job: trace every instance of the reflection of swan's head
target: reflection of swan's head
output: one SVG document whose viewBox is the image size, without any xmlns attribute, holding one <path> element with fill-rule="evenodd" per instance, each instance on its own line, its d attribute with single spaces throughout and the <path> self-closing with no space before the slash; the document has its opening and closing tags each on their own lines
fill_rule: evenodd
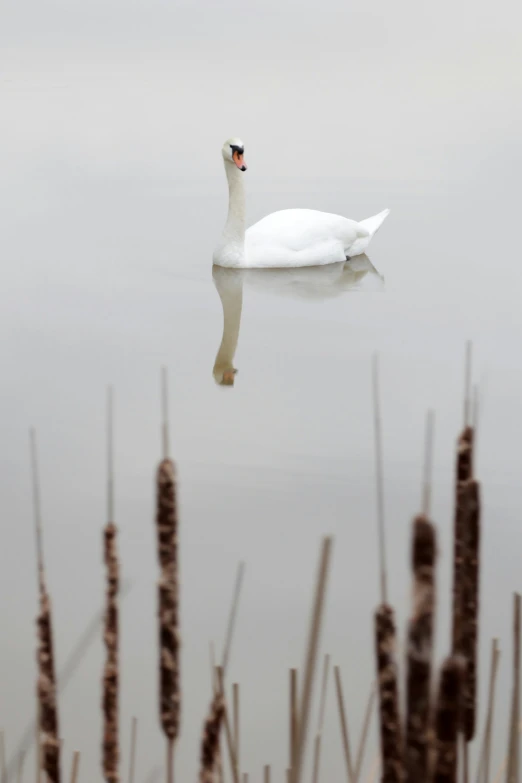
<svg viewBox="0 0 522 783">
<path fill-rule="evenodd" d="M 228 164 L 234 165 L 243 172 L 247 170 L 247 166 L 244 162 L 244 145 L 240 138 L 229 138 L 224 144 L 222 148 L 222 153 L 225 163 Z"/>
<path fill-rule="evenodd" d="M 222 366 L 220 367 L 216 364 L 213 370 L 213 376 L 217 384 L 223 386 L 234 386 L 235 376 L 238 370 L 232 367 L 223 368 Z"/>
</svg>

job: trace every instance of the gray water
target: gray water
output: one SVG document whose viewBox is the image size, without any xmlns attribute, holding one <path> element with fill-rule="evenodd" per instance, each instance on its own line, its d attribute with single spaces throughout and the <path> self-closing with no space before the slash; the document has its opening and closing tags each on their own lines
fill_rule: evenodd
<svg viewBox="0 0 522 783">
<path fill-rule="evenodd" d="M 242 685 L 242 766 L 255 781 L 268 762 L 279 780 L 287 763 L 287 668 L 301 665 L 321 535 L 334 534 L 335 546 L 322 646 L 342 668 L 350 725 L 357 738 L 373 673 L 372 613 L 378 598 L 370 370 L 373 351 L 380 353 L 390 596 L 403 629 L 409 606 L 408 546 L 410 518 L 419 509 L 424 420 L 428 407 L 436 410 L 433 511 L 440 537 L 438 659 L 448 650 L 453 448 L 462 420 L 464 344 L 472 338 L 480 404 L 477 473 L 482 482 L 484 513 L 481 640 L 482 708 L 491 636 L 502 639 L 494 769 L 505 754 L 510 681 L 511 593 L 521 589 L 520 460 L 522 374 L 520 364 L 522 274 L 518 246 L 520 159 L 520 55 L 515 31 L 521 16 L 514 3 L 443 5 L 421 11 L 414 3 L 301 6 L 298 20 L 292 2 L 241 9 L 232 2 L 203 15 L 187 6 L 136 3 L 129 7 L 116 1 L 100 4 L 8 5 L 0 34 L 6 65 L 0 80 L 5 117 L 0 142 L 0 363 L 1 654 L 0 719 L 11 752 L 34 711 L 36 587 L 27 430 L 36 426 L 39 440 L 46 563 L 53 603 L 59 668 L 104 598 L 100 532 L 105 521 L 105 392 L 113 384 L 116 408 L 116 506 L 123 574 L 133 585 L 122 607 L 122 691 L 123 771 L 126 776 L 131 716 L 139 717 L 137 781 L 143 781 L 165 753 L 157 719 L 155 590 L 154 469 L 161 452 L 159 369 L 170 367 L 172 452 L 178 464 L 182 526 L 183 732 L 177 763 L 180 780 L 195 779 L 201 727 L 210 696 L 209 640 L 221 648 L 237 562 L 246 560 L 246 576 L 229 676 Z M 363 218 L 390 206 L 392 212 L 367 251 L 373 270 L 354 288 L 331 281 L 248 276 L 239 281 L 243 298 L 233 388 L 216 385 L 212 371 L 222 336 L 223 312 L 210 259 L 226 213 L 226 188 L 218 150 L 231 133 L 246 141 L 249 223 L 278 208 L 302 206 Z M 73 748 L 82 752 L 80 780 L 99 780 L 101 647 L 98 637 L 59 701 L 67 774 Z M 330 689 L 323 749 L 323 779 L 343 780 L 344 768 L 337 713 Z M 374 731 L 366 765 L 378 747 Z"/>
</svg>

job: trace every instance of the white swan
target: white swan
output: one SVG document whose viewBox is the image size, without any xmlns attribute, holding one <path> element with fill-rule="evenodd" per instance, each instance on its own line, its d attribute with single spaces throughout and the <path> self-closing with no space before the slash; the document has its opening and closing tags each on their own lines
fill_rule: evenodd
<svg viewBox="0 0 522 783">
<path fill-rule="evenodd" d="M 213 280 L 221 301 L 223 310 L 223 329 L 221 342 L 214 362 L 213 375 L 217 384 L 223 386 L 233 386 L 236 372 L 234 360 L 238 342 L 241 321 L 244 284 L 259 291 L 267 291 L 272 295 L 278 295 L 311 301 L 322 301 L 334 298 L 347 292 L 381 292 L 384 288 L 384 280 L 366 255 L 363 254 L 352 260 L 335 264 L 303 268 L 271 269 L 242 269 L 224 268 L 217 265 L 213 266 Z"/>
<path fill-rule="evenodd" d="M 244 162 L 244 144 L 239 138 L 231 138 L 224 143 L 222 151 L 229 188 L 229 207 L 227 219 L 221 238 L 214 251 L 213 262 L 218 266 L 241 268 L 285 268 L 324 265 L 341 262 L 365 252 L 372 238 L 389 213 L 387 209 L 372 217 L 358 222 L 334 214 L 308 209 L 288 209 L 272 213 L 245 231 L 245 203 L 243 173 L 247 168 Z"/>
</svg>

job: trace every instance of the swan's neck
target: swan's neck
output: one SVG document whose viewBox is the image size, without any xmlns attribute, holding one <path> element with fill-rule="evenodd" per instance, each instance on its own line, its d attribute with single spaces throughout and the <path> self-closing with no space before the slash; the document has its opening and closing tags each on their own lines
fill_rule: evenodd
<svg viewBox="0 0 522 783">
<path fill-rule="evenodd" d="M 229 190 L 229 206 L 227 219 L 223 233 L 223 238 L 228 242 L 232 242 L 244 244 L 245 232 L 245 203 L 244 184 L 243 179 L 244 175 L 236 166 L 229 163 L 225 163 L 225 167 Z"/>
<path fill-rule="evenodd" d="M 215 359 L 214 370 L 214 376 L 222 376 L 223 372 L 233 369 L 233 363 L 239 336 L 242 307 L 242 277 L 235 269 L 233 274 L 226 275 L 223 280 L 214 279 L 221 301 L 223 309 L 223 331 L 221 343 Z"/>
</svg>

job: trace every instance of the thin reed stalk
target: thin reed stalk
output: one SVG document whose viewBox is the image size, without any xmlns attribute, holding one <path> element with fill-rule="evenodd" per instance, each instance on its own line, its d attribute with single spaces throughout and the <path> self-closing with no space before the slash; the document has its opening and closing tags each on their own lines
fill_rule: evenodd
<svg viewBox="0 0 522 783">
<path fill-rule="evenodd" d="M 216 667 L 217 677 L 219 692 L 223 700 L 223 718 L 224 724 L 230 763 L 234 783 L 240 783 L 240 778 L 238 761 L 236 756 L 232 730 L 229 717 L 229 712 L 226 705 L 224 683 L 224 671 L 223 667 Z"/>
<path fill-rule="evenodd" d="M 240 769 L 240 694 L 239 683 L 233 683 L 233 733 L 235 752 L 238 766 Z"/>
<path fill-rule="evenodd" d="M 457 766 L 460 696 L 463 673 L 463 662 L 459 657 L 451 656 L 444 661 L 441 671 L 435 720 L 436 744 L 436 757 L 433 783 L 457 783 Z"/>
<path fill-rule="evenodd" d="M 508 759 L 506 779 L 506 783 L 518 783 L 519 779 L 519 744 L 520 744 L 518 727 L 520 722 L 520 677 L 521 655 L 521 596 L 515 593 L 513 608 L 513 671 L 512 694 L 510 727 L 508 751 Z"/>
<path fill-rule="evenodd" d="M 129 783 L 134 783 L 135 773 L 136 750 L 137 740 L 137 718 L 133 716 L 131 723 L 131 735 L 130 748 L 129 771 Z"/>
<path fill-rule="evenodd" d="M 400 783 L 403 779 L 402 744 L 401 729 L 399 712 L 398 677 L 396 658 L 396 629 L 393 609 L 388 604 L 382 604 L 375 613 L 375 647 L 379 693 L 380 732 L 382 765 L 381 778 L 382 783 Z"/>
<path fill-rule="evenodd" d="M 264 769 L 263 783 L 271 783 L 271 769 L 270 765 L 266 765 L 265 764 Z"/>
<path fill-rule="evenodd" d="M 180 680 L 179 580 L 178 545 L 178 520 L 175 465 L 168 455 L 168 433 L 167 378 L 164 369 L 162 377 L 163 411 L 163 458 L 158 467 L 156 477 L 156 522 L 158 559 L 160 567 L 160 575 L 158 586 L 159 650 L 159 688 L 160 722 L 167 741 L 166 774 L 167 783 L 174 783 L 174 746 L 179 734 L 181 697 Z"/>
<path fill-rule="evenodd" d="M 42 528 L 40 506 L 40 494 L 35 432 L 31 431 L 32 470 L 33 476 L 33 494 L 40 603 L 40 612 L 37 618 L 38 635 L 39 641 L 37 655 L 39 674 L 37 686 L 39 722 L 39 741 L 41 749 L 40 769 L 46 773 L 49 783 L 60 783 L 60 752 L 58 710 L 57 705 L 51 600 L 46 588 L 43 555 Z"/>
<path fill-rule="evenodd" d="M 316 664 L 317 653 L 323 616 L 327 581 L 331 556 L 332 537 L 324 537 L 322 545 L 314 601 L 311 620 L 303 678 L 303 685 L 299 708 L 297 748 L 295 767 L 292 771 L 292 783 L 301 783 L 303 761 L 306 745 L 310 708 Z"/>
<path fill-rule="evenodd" d="M 236 623 L 240 596 L 244 577 L 245 567 L 244 562 L 240 562 L 238 566 L 234 588 L 232 602 L 229 615 L 223 651 L 221 666 L 225 677 L 227 670 L 229 661 L 233 638 Z"/>
<path fill-rule="evenodd" d="M 6 753 L 5 742 L 5 733 L 2 729 L 0 732 L 0 769 L 1 783 L 7 783 Z"/>
<path fill-rule="evenodd" d="M 296 668 L 290 669 L 290 706 L 289 704 L 290 728 L 289 734 L 290 740 L 290 749 L 289 758 L 291 770 L 295 769 L 297 753 L 298 719 L 298 673 Z"/>
<path fill-rule="evenodd" d="M 326 704 L 326 700 L 328 679 L 329 672 L 330 656 L 325 654 L 321 694 L 318 727 L 314 745 L 313 776 L 313 783 L 318 783 L 319 775 L 322 737 Z"/>
<path fill-rule="evenodd" d="M 23 783 L 23 775 L 24 763 L 25 755 L 23 751 L 21 751 L 19 757 L 17 776 L 17 783 Z M 6 778 L 6 783 L 7 783 L 7 776 Z"/>
<path fill-rule="evenodd" d="M 334 672 L 337 698 L 340 724 L 348 783 L 354 783 L 356 779 L 354 773 L 352 762 L 348 728 L 342 685 L 340 666 L 334 666 Z"/>
<path fill-rule="evenodd" d="M 362 731 L 358 747 L 354 772 L 355 783 L 358 783 L 361 774 L 365 751 L 369 730 L 371 718 L 375 701 L 376 693 L 375 682 L 371 687 L 364 718 Z"/>
<path fill-rule="evenodd" d="M 489 783 L 490 777 L 491 745 L 491 740 L 493 728 L 494 716 L 495 693 L 500 652 L 498 644 L 498 639 L 492 639 L 492 646 L 490 672 L 488 694 L 488 700 L 482 748 L 477 776 L 477 783 Z"/>
<path fill-rule="evenodd" d="M 73 757 L 71 773 L 71 783 L 77 783 L 78 779 L 79 764 L 80 758 L 80 754 L 78 750 L 73 753 Z"/>
<path fill-rule="evenodd" d="M 407 783 L 416 783 L 427 779 L 428 773 L 431 668 L 432 664 L 435 591 L 436 532 L 433 525 L 425 516 L 417 516 L 413 522 L 412 565 L 414 582 L 413 591 L 413 610 L 408 629 L 406 700 L 406 710 L 405 773 Z"/>
</svg>

